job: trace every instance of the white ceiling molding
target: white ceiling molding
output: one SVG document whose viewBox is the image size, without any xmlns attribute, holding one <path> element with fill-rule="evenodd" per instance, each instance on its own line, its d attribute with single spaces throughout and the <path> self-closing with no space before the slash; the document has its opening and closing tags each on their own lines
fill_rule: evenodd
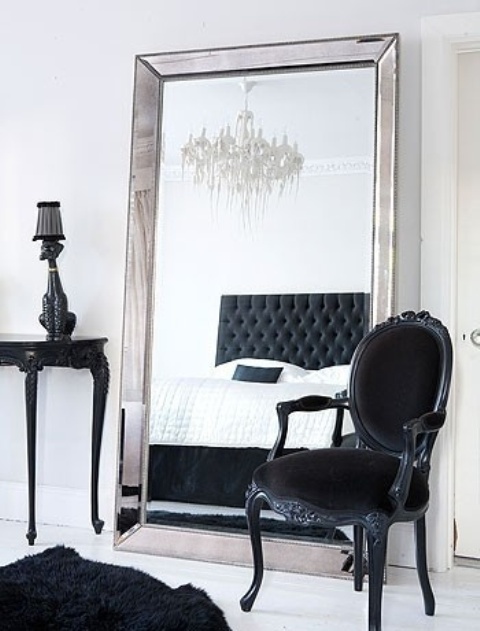
<svg viewBox="0 0 480 631">
<path fill-rule="evenodd" d="M 311 160 L 304 163 L 300 176 L 300 178 L 339 175 L 366 174 L 372 174 L 374 169 L 373 158 L 370 156 L 353 156 L 351 157 L 339 157 L 321 160 Z M 161 176 L 164 182 L 193 181 L 193 173 L 187 168 L 183 173 L 180 165 L 171 166 L 167 165 L 161 165 Z"/>
</svg>

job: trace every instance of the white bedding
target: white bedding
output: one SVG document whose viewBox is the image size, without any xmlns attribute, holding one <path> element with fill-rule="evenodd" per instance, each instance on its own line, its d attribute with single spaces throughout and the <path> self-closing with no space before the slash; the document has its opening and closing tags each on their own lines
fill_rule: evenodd
<svg viewBox="0 0 480 631">
<path fill-rule="evenodd" d="M 305 382 L 282 382 L 271 384 L 244 382 L 221 378 L 174 378 L 154 381 L 152 385 L 150 412 L 149 440 L 150 444 L 170 444 L 236 447 L 261 447 L 269 449 L 273 446 L 278 430 L 276 404 L 280 401 L 295 399 L 303 396 L 317 394 L 332 396 L 346 385 Z M 336 413 L 334 409 L 317 413 L 294 413 L 291 417 L 286 447 L 299 447 L 314 448 L 330 446 Z"/>
</svg>

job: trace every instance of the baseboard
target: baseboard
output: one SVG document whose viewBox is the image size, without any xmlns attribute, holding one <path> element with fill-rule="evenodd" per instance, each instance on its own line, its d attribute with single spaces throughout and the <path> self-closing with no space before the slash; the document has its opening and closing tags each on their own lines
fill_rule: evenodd
<svg viewBox="0 0 480 631">
<path fill-rule="evenodd" d="M 36 491 L 36 524 L 43 524 L 87 528 L 91 528 L 90 507 L 90 493 L 82 489 L 75 489 L 42 485 L 38 485 Z M 0 495 L 2 499 L 0 506 L 0 519 L 28 522 L 28 492 L 26 483 L 2 481 L 0 485 Z M 100 505 L 100 518 L 105 521 L 105 530 L 113 530 L 113 515 L 109 505 L 106 510 Z"/>
<path fill-rule="evenodd" d="M 456 556 L 454 558 L 454 563 L 456 566 L 467 567 L 478 569 L 480 569 L 480 559 L 476 558 Z"/>
</svg>

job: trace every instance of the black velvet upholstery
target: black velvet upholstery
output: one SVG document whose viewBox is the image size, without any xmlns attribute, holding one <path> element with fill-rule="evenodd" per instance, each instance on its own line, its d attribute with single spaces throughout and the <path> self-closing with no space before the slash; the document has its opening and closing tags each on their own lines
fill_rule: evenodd
<svg viewBox="0 0 480 631">
<path fill-rule="evenodd" d="M 286 456 L 260 466 L 254 473 L 253 480 L 254 484 L 261 488 L 269 488 L 269 494 L 277 500 L 301 502 L 321 510 L 332 511 L 367 511 L 381 510 L 391 514 L 397 506 L 388 494 L 398 469 L 398 459 L 393 456 L 362 449 L 319 449 Z M 429 494 L 426 477 L 415 468 L 406 503 L 406 509 L 413 510 L 420 508 L 428 502 Z"/>
<path fill-rule="evenodd" d="M 266 502 L 273 510 L 296 522 L 338 526 L 350 524 L 354 526 L 354 584 L 357 591 L 362 589 L 363 570 L 363 536 L 367 535 L 369 582 L 369 631 L 381 631 L 381 601 L 388 532 L 392 523 L 411 520 L 415 524 L 417 567 L 427 615 L 434 615 L 435 602 L 427 571 L 425 514 L 428 508 L 430 460 L 436 437 L 444 422 L 452 369 L 452 345 L 447 329 L 427 312 L 406 312 L 378 325 L 359 342 L 352 359 L 349 387 L 345 399 L 312 396 L 278 403 L 279 434 L 267 461 L 255 470 L 246 505 L 254 562 L 254 577 L 250 588 L 241 600 L 242 610 L 250 611 L 260 588 L 263 574 L 263 560 L 259 517 L 262 504 Z M 356 449 L 320 449 L 282 456 L 288 429 L 289 415 L 298 410 L 313 411 L 343 406 L 348 405 L 359 441 Z"/>
<path fill-rule="evenodd" d="M 264 383 L 276 383 L 278 380 L 283 369 L 282 367 L 269 367 L 249 366 L 240 364 L 236 366 L 232 379 L 240 381 Z"/>
<path fill-rule="evenodd" d="M 369 295 L 362 293 L 329 293 L 322 294 L 225 295 L 221 300 L 217 347 L 216 364 L 247 357 L 285 361 L 307 369 L 316 369 L 328 366 L 350 363 L 354 350 L 369 327 Z"/>
<path fill-rule="evenodd" d="M 434 336 L 425 334 L 425 329 L 408 325 L 402 327 L 390 329 L 374 337 L 362 351 L 357 359 L 357 365 L 351 381 L 351 413 L 355 418 L 357 430 L 364 441 L 371 446 L 380 447 L 398 455 L 404 449 L 403 424 L 408 419 L 417 418 L 423 414 L 438 407 L 441 390 L 442 370 L 442 349 Z"/>
</svg>

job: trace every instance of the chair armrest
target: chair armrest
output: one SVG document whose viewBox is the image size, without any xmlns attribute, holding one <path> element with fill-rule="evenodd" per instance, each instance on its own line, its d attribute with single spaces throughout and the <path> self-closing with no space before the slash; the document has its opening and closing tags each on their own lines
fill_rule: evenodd
<svg viewBox="0 0 480 631">
<path fill-rule="evenodd" d="M 331 397 L 318 395 L 308 395 L 297 399 L 283 402 L 279 402 L 276 407 L 278 415 L 282 414 L 288 417 L 292 412 L 309 412 L 320 411 L 328 408 L 331 401 L 332 401 Z"/>
<path fill-rule="evenodd" d="M 337 406 L 336 416 L 334 429 L 332 433 L 332 438 L 331 447 L 339 447 L 342 445 L 343 431 L 343 426 L 344 416 L 345 410 L 349 410 L 349 404 L 348 393 L 346 389 L 336 393 L 334 398 L 335 398 L 336 403 L 340 403 L 345 404 L 341 406 Z"/>
<path fill-rule="evenodd" d="M 404 432 L 414 432 L 416 437 L 420 433 L 430 433 L 439 431 L 443 426 L 445 420 L 446 414 L 445 410 L 437 410 L 439 411 L 429 412 L 424 414 L 420 417 L 407 422 L 403 425 Z"/>
<path fill-rule="evenodd" d="M 346 400 L 342 399 L 337 400 L 326 396 L 314 395 L 310 395 L 294 400 L 279 402 L 276 407 L 277 414 L 279 425 L 279 429 L 275 443 L 267 457 L 268 462 L 282 455 L 288 431 L 289 415 L 295 412 L 311 412 L 320 411 L 332 408 L 341 408 L 345 409 L 347 407 Z"/>
<path fill-rule="evenodd" d="M 404 447 L 399 466 L 395 479 L 389 491 L 389 495 L 395 499 L 402 506 L 404 506 L 408 495 L 416 454 L 417 440 L 418 434 L 430 434 L 438 432 L 444 424 L 446 413 L 443 409 L 426 413 L 417 419 L 412 419 L 408 421 L 403 425 Z"/>
</svg>

